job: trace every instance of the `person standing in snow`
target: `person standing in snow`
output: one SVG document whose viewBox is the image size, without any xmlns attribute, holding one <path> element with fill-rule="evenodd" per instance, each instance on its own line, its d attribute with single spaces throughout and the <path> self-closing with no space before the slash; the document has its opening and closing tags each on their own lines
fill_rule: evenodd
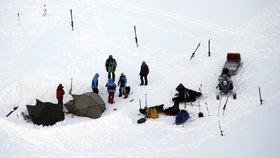
<svg viewBox="0 0 280 158">
<path fill-rule="evenodd" d="M 127 78 L 126 77 L 123 72 L 122 74 L 121 72 L 121 75 L 118 82 L 119 90 L 119 98 L 120 96 L 121 98 L 123 93 L 125 97 L 123 98 L 127 98 L 128 96 L 125 89 L 126 89 Z"/>
<path fill-rule="evenodd" d="M 140 71 L 139 76 L 140 74 L 141 84 L 140 82 L 141 87 L 143 85 L 148 85 L 148 82 L 147 77 L 149 73 L 149 68 L 145 61 L 143 61 L 141 65 Z"/>
<path fill-rule="evenodd" d="M 109 103 L 113 104 L 114 102 L 114 96 L 116 89 L 116 85 L 113 80 L 113 79 L 110 78 L 107 83 L 106 85 L 108 94 L 108 103 Z"/>
<path fill-rule="evenodd" d="M 93 93 L 99 94 L 97 93 L 99 93 L 98 84 L 98 79 L 99 75 L 100 74 L 96 73 L 92 80 L 92 87 Z"/>
<path fill-rule="evenodd" d="M 111 77 L 111 73 L 112 75 L 113 82 L 114 80 L 115 82 L 115 71 L 117 66 L 117 62 L 116 61 L 111 54 L 110 56 L 109 54 L 109 58 L 106 60 L 105 64 L 106 70 L 108 73 L 108 79 L 110 79 Z"/>
<path fill-rule="evenodd" d="M 63 97 L 65 93 L 63 88 L 64 88 L 61 83 L 60 83 L 57 88 L 56 93 L 56 97 L 58 101 L 58 105 L 63 109 Z"/>
</svg>

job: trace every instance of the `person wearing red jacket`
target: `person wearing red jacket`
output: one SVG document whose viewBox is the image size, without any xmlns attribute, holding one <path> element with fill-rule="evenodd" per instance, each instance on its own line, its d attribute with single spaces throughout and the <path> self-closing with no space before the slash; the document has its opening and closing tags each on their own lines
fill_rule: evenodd
<svg viewBox="0 0 280 158">
<path fill-rule="evenodd" d="M 63 108 L 63 97 L 65 93 L 63 88 L 65 88 L 61 85 L 63 84 L 59 84 L 56 91 L 56 97 L 58 101 L 58 105 L 62 108 Z"/>
</svg>

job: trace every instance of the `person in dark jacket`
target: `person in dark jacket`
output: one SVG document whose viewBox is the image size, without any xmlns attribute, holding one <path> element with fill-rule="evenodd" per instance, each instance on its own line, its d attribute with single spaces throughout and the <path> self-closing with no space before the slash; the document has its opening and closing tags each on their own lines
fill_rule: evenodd
<svg viewBox="0 0 280 158">
<path fill-rule="evenodd" d="M 113 104 L 114 102 L 114 96 L 116 89 L 116 85 L 113 80 L 114 79 L 109 79 L 109 80 L 106 85 L 108 94 L 108 103 L 109 103 Z"/>
<path fill-rule="evenodd" d="M 98 79 L 99 75 L 100 74 L 96 73 L 92 80 L 92 87 L 93 93 L 99 94 L 97 93 L 99 93 L 98 84 Z"/>
<path fill-rule="evenodd" d="M 140 74 L 141 84 L 140 82 L 141 87 L 143 85 L 148 85 L 148 82 L 147 77 L 149 73 L 149 68 L 145 61 L 143 61 L 141 65 L 140 71 L 139 76 Z"/>
<path fill-rule="evenodd" d="M 65 93 L 63 88 L 65 88 L 61 85 L 63 84 L 59 84 L 56 91 L 56 97 L 58 101 L 58 105 L 62 108 L 63 108 L 63 97 Z"/>
<path fill-rule="evenodd" d="M 108 73 L 108 79 L 110 79 L 111 77 L 111 73 L 112 75 L 113 82 L 114 80 L 115 82 L 115 71 L 117 66 L 117 62 L 116 61 L 111 54 L 110 56 L 109 54 L 109 58 L 106 60 L 105 64 L 106 70 Z"/>
<path fill-rule="evenodd" d="M 118 82 L 119 90 L 119 97 L 123 97 L 122 96 L 123 93 L 125 97 L 123 98 L 127 98 L 128 96 L 127 92 L 126 94 L 126 89 L 127 79 L 125 75 L 123 74 L 125 73 L 121 73 L 121 75 Z"/>
</svg>

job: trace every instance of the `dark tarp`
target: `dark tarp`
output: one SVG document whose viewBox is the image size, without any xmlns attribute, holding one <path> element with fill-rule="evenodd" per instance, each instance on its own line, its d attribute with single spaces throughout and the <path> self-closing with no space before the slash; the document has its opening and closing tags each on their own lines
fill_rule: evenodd
<svg viewBox="0 0 280 158">
<path fill-rule="evenodd" d="M 187 88 L 185 88 L 185 87 L 181 82 L 176 88 L 176 89 L 178 92 L 178 94 L 176 94 L 176 97 L 172 98 L 172 101 L 175 102 L 192 102 L 197 101 L 195 100 L 203 94 Z"/>
<path fill-rule="evenodd" d="M 26 105 L 28 112 L 34 124 L 48 126 L 48 125 L 52 125 L 59 121 L 61 121 L 65 118 L 63 110 L 56 104 L 55 104 L 48 102 L 41 102 L 40 100 L 36 99 L 36 105 L 34 106 L 30 105 Z"/>
<path fill-rule="evenodd" d="M 104 111 L 106 110 L 105 103 L 99 95 L 95 93 L 90 92 L 79 95 L 72 95 L 73 99 L 74 100 L 70 100 L 67 104 L 66 102 L 65 106 L 69 112 L 75 114 L 73 115 L 82 116 L 93 118 L 99 118 Z"/>
</svg>

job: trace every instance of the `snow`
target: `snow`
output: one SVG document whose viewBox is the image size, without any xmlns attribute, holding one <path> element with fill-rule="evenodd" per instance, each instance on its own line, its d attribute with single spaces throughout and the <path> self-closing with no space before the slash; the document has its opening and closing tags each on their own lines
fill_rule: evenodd
<svg viewBox="0 0 280 158">
<path fill-rule="evenodd" d="M 249 0 L 214 0 L 207 2 L 199 0 L 176 0 L 172 1 L 162 0 L 101 0 L 89 1 L 59 0 L 38 1 L 2 0 L 0 8 L 0 103 L 0 157 L 115 157 L 202 157 L 280 157 L 278 148 L 280 140 L 279 108 L 280 98 L 278 82 L 280 78 L 278 73 L 280 68 L 280 2 L 276 0 L 257 1 Z M 98 120 L 67 114 L 65 120 L 51 126 L 43 127 L 24 120 L 21 116 L 21 112 L 27 112 L 26 105 L 34 105 L 36 99 L 56 103 L 55 92 L 57 85 L 61 82 L 65 87 L 65 92 L 69 91 L 71 78 L 73 78 L 73 94 L 80 94 L 91 90 L 91 79 L 97 71 L 100 75 L 99 82 L 100 96 L 107 101 L 105 61 L 111 53 L 117 61 L 116 79 L 122 71 L 126 74 L 132 93 L 127 100 L 115 97 L 115 105 L 106 104 L 107 109 Z M 183 127 L 174 125 L 174 117 L 160 115 L 159 119 L 153 120 L 149 119 L 143 124 L 137 124 L 137 120 L 144 116 L 138 115 L 139 101 L 145 106 L 145 94 L 147 94 L 147 105 L 151 106 L 164 104 L 165 109 L 173 105 L 171 99 L 176 92 L 175 87 L 181 82 L 188 88 L 196 90 L 202 85 L 202 90 L 209 107 L 210 117 L 202 98 L 201 102 L 204 118 L 198 118 L 199 107 L 187 105 L 186 109 L 191 113 L 191 119 Z M 218 115 L 219 101 L 215 99 L 217 81 L 228 52 L 239 52 L 244 63 L 239 73 L 233 78 L 237 99 L 230 97 L 224 115 Z M 139 72 L 141 61 L 146 61 L 150 68 L 149 86 L 140 87 Z M 136 47 L 133 28 L 135 24 L 140 47 Z M 207 41 L 211 39 L 211 57 L 207 56 Z M 260 106 L 258 88 L 261 87 L 264 104 Z M 70 9 L 73 9 L 74 31 L 71 30 Z M 193 59 L 188 60 L 198 44 L 201 43 Z M 5 116 L 16 106 L 20 107 L 8 117 Z M 44 2 L 47 6 L 47 16 L 43 16 Z M 224 136 L 220 135 L 218 120 L 220 121 Z M 73 98 L 66 93 L 64 103 Z M 222 98 L 221 107 L 226 99 Z M 18 23 L 17 12 L 20 18 Z M 184 105 L 179 106 L 184 110 Z"/>
</svg>

